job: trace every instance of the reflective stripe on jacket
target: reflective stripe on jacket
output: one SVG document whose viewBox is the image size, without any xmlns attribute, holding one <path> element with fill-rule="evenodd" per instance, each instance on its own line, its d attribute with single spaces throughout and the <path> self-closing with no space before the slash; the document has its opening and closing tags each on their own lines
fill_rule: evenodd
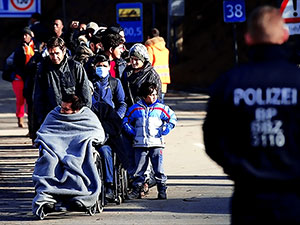
<svg viewBox="0 0 300 225">
<path fill-rule="evenodd" d="M 162 37 L 155 37 L 150 39 L 145 42 L 145 46 L 146 46 L 150 57 L 150 61 L 152 65 L 156 71 L 160 76 L 161 81 L 164 87 L 164 84 L 169 84 L 171 83 L 170 79 L 169 58 L 169 50 L 165 47 L 166 43 Z M 165 91 L 163 90 L 163 92 L 167 92 Z"/>
<path fill-rule="evenodd" d="M 135 104 L 131 107 L 129 109 L 124 118 L 123 123 L 127 123 L 133 126 L 135 130 L 136 134 L 134 140 L 133 147 L 164 147 L 165 143 L 162 134 L 163 129 L 166 124 L 169 123 L 173 124 L 175 126 L 177 121 L 176 116 L 173 110 L 172 110 L 166 105 L 162 104 L 158 101 L 149 106 L 148 107 L 142 99 Z"/>
</svg>

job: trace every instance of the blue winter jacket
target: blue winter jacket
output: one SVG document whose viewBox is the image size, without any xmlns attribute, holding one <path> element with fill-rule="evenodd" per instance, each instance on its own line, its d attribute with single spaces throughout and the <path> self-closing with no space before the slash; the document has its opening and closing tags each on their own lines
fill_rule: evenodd
<svg viewBox="0 0 300 225">
<path fill-rule="evenodd" d="M 128 123 L 133 129 L 135 134 L 134 139 L 133 147 L 164 147 L 165 143 L 164 142 L 163 133 L 165 129 L 172 129 L 176 125 L 177 119 L 174 111 L 167 106 L 157 101 L 151 105 L 147 105 L 144 100 L 141 100 L 129 108 L 123 120 L 123 125 L 125 128 Z M 124 130 L 128 133 L 128 128 Z"/>
</svg>

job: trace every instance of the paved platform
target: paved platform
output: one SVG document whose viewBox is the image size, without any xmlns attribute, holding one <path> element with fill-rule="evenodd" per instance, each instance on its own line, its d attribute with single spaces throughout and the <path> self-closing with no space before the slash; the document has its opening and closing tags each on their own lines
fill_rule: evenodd
<svg viewBox="0 0 300 225">
<path fill-rule="evenodd" d="M 32 148 L 30 139 L 26 137 L 27 129 L 18 128 L 15 113 L 15 100 L 10 83 L 0 80 L 0 224 L 61 224 L 65 225 L 70 224 L 158 224 L 230 224 L 229 203 L 233 188 L 232 183 L 224 173 L 221 168 L 208 158 L 204 150 L 201 127 L 205 116 L 205 109 L 208 96 L 201 94 L 192 94 L 184 92 L 168 92 L 165 103 L 175 110 L 178 120 L 178 125 L 166 138 L 166 147 L 164 156 L 166 173 L 168 177 L 168 200 L 159 201 L 155 200 L 157 194 L 155 188 L 150 189 L 150 194 L 144 199 L 129 201 L 117 206 L 113 204 L 106 206 L 103 212 L 92 217 L 82 213 L 74 212 L 54 213 L 45 218 L 42 222 L 35 219 L 31 212 L 31 202 L 34 195 L 34 190 L 31 178 L 35 162 L 38 156 L 37 149 Z"/>
</svg>

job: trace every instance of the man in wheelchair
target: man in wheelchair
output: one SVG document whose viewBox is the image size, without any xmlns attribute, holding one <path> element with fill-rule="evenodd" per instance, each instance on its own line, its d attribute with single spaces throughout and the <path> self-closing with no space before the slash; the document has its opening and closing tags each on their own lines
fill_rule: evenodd
<svg viewBox="0 0 300 225">
<path fill-rule="evenodd" d="M 60 106 L 55 107 L 47 116 L 37 133 L 37 137 L 35 141 L 39 146 L 39 157 L 35 164 L 34 172 L 32 177 L 35 187 L 36 194 L 33 200 L 32 205 L 33 214 L 39 217 L 42 211 L 53 211 L 56 203 L 63 199 L 67 201 L 70 208 L 83 208 L 88 209 L 97 204 L 101 190 L 101 178 L 95 164 L 94 153 L 95 150 L 94 145 L 103 143 L 105 138 L 104 130 L 97 116 L 87 107 L 83 106 L 81 101 L 76 95 L 64 95 Z"/>
<path fill-rule="evenodd" d="M 105 144 L 97 148 L 103 160 L 104 168 L 104 174 L 105 196 L 107 201 L 112 202 L 117 201 L 116 185 L 117 185 L 115 177 L 116 176 L 115 172 L 116 166 L 114 163 L 113 152 L 116 155 L 118 163 L 121 163 L 122 167 L 126 169 L 128 166 L 128 160 L 126 152 L 124 149 L 123 139 L 121 134 L 122 124 L 122 120 L 117 113 L 114 108 L 109 105 L 103 101 L 98 101 L 93 104 L 92 109 L 98 117 L 102 125 L 105 132 L 106 138 Z"/>
</svg>

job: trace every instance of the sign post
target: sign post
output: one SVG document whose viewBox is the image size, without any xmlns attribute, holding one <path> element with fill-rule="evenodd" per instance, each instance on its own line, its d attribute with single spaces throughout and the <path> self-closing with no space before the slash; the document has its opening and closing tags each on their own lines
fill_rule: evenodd
<svg viewBox="0 0 300 225">
<path fill-rule="evenodd" d="M 236 23 L 240 22 L 244 22 L 246 20 L 245 5 L 245 1 L 243 0 L 224 0 L 223 2 L 223 6 L 224 22 L 229 23 L 233 23 L 233 29 L 234 43 L 235 63 L 238 64 L 238 47 L 236 35 Z"/>
<path fill-rule="evenodd" d="M 37 13 L 41 13 L 41 0 L 0 0 L 0 17 L 3 18 L 12 17 L 10 18 L 21 17 L 29 17 L 34 13 L 39 12 Z"/>
<path fill-rule="evenodd" d="M 143 42 L 143 7 L 142 3 L 120 3 L 116 5 L 117 13 L 117 23 L 119 24 L 123 27 L 124 31 L 125 34 L 126 42 L 130 43 L 135 42 Z"/>
</svg>

